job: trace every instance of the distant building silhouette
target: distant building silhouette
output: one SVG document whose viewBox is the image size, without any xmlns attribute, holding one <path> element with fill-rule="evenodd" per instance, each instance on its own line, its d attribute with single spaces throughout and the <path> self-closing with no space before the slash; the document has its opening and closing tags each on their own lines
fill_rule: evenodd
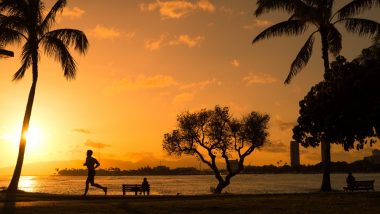
<svg viewBox="0 0 380 214">
<path fill-rule="evenodd" d="M 299 166 L 300 164 L 300 160 L 299 147 L 299 143 L 295 141 L 291 141 L 290 144 L 290 152 L 291 162 L 291 166 Z"/>
<path fill-rule="evenodd" d="M 366 157 L 363 159 L 369 161 L 375 164 L 380 164 L 380 150 L 376 149 L 375 148 L 372 152 L 372 156 Z"/>
</svg>

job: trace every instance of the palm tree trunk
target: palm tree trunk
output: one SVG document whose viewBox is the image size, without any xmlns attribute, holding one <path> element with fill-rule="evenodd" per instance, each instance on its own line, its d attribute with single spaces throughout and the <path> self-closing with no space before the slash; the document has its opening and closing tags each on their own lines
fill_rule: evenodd
<svg viewBox="0 0 380 214">
<path fill-rule="evenodd" d="M 324 149 L 322 150 L 323 162 L 324 169 L 322 182 L 321 191 L 326 192 L 327 192 L 331 191 L 330 172 L 331 159 L 330 150 L 330 143 L 328 142 L 322 142 L 320 143 L 324 144 Z M 322 57 L 323 59 L 325 72 L 324 73 L 325 76 L 330 72 L 329 63 L 328 48 L 327 31 L 321 29 L 322 49 Z"/>
<path fill-rule="evenodd" d="M 25 152 L 26 142 L 25 134 L 29 128 L 29 124 L 31 116 L 32 110 L 35 94 L 36 87 L 38 76 L 38 59 L 37 54 L 33 54 L 33 80 L 31 88 L 29 93 L 28 100 L 24 117 L 23 124 L 21 132 L 20 141 L 19 151 L 17 161 L 13 175 L 10 183 L 7 190 L 9 192 L 17 192 L 18 186 L 19 181 L 23 164 L 24 156 Z"/>
<path fill-rule="evenodd" d="M 321 191 L 326 192 L 328 192 L 332 190 L 331 188 L 330 175 L 331 162 L 330 147 L 330 143 L 325 142 L 321 142 L 324 144 L 324 157 L 323 164 L 324 168 L 322 184 L 321 189 Z"/>
</svg>

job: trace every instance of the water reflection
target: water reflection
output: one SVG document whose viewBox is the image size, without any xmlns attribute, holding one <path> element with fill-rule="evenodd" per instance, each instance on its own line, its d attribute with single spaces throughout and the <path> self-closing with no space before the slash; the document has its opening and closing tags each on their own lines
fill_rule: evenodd
<svg viewBox="0 0 380 214">
<path fill-rule="evenodd" d="M 315 192 L 319 190 L 322 178 L 322 174 L 242 174 L 233 178 L 231 184 L 225 190 L 227 193 L 238 194 L 292 193 Z M 182 195 L 191 195 L 210 194 L 210 187 L 216 187 L 216 180 L 214 176 L 210 175 L 203 175 L 189 176 L 146 176 L 150 181 L 152 195 L 175 195 L 179 193 Z M 29 192 L 39 192 L 59 194 L 81 195 L 84 191 L 86 176 L 21 176 L 18 189 Z M 95 181 L 103 184 L 108 187 L 108 195 L 122 195 L 121 184 L 140 184 L 144 176 L 98 176 Z M 331 182 L 334 189 L 342 191 L 344 186 L 346 186 L 346 174 L 331 174 Z M 363 174 L 358 173 L 354 176 L 359 180 L 380 180 L 380 173 Z M 11 177 L 5 177 L 0 175 L 0 187 L 6 187 L 9 183 Z M 103 190 L 92 189 L 90 194 L 97 195 L 104 195 Z M 375 185 L 375 190 L 380 192 L 380 185 Z"/>
<path fill-rule="evenodd" d="M 36 180 L 36 176 L 21 176 L 20 178 L 19 185 L 19 189 L 24 191 L 31 192 L 35 192 L 37 183 Z"/>
</svg>

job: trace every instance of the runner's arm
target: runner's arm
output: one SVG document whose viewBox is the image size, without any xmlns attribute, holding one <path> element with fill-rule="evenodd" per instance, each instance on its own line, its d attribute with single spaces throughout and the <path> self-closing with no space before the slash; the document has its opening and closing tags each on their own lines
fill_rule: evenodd
<svg viewBox="0 0 380 214">
<path fill-rule="evenodd" d="M 100 163 L 94 158 L 95 165 L 94 168 L 98 168 L 100 165 Z"/>
</svg>

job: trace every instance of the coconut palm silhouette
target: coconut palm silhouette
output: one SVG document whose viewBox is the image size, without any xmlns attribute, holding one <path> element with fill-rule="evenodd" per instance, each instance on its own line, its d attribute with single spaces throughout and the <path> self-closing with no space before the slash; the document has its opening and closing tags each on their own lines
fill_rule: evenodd
<svg viewBox="0 0 380 214">
<path fill-rule="evenodd" d="M 21 132 L 21 136 L 18 155 L 17 162 L 11 181 L 8 188 L 9 193 L 17 191 L 20 176 L 22 168 L 25 150 L 26 142 L 25 134 L 28 129 L 32 111 L 38 77 L 38 66 L 42 50 L 46 55 L 52 57 L 61 64 L 64 75 L 68 80 L 74 79 L 76 75 L 76 63 L 69 50 L 70 45 L 79 53 L 85 54 L 88 47 L 88 41 L 84 32 L 74 29 L 62 29 L 50 30 L 55 21 L 56 15 L 61 12 L 67 3 L 67 0 L 57 0 L 45 17 L 44 12 L 45 4 L 40 0 L 3 0 L 0 4 L 0 9 L 1 13 L 0 20 L 0 46 L 10 44 L 19 43 L 23 44 L 21 55 L 21 66 L 13 76 L 14 81 L 22 79 L 26 71 L 31 67 L 32 75 L 32 83 L 29 94 Z"/>
<path fill-rule="evenodd" d="M 375 6 L 380 6 L 380 0 L 354 0 L 345 5 L 334 13 L 333 8 L 336 0 L 258 0 L 255 15 L 258 17 L 265 13 L 276 10 L 285 11 L 290 14 L 290 19 L 276 24 L 266 29 L 254 38 L 252 43 L 273 37 L 286 35 L 289 36 L 297 36 L 307 31 L 310 26 L 316 27 L 311 33 L 303 46 L 290 66 L 290 70 L 285 80 L 285 84 L 289 84 L 294 76 L 296 76 L 306 65 L 311 57 L 316 34 L 319 33 L 322 45 L 322 54 L 324 69 L 324 76 L 329 75 L 330 66 L 329 57 L 329 53 L 337 56 L 340 52 L 342 48 L 342 36 L 335 24 L 343 24 L 345 28 L 348 32 L 355 33 L 361 36 L 376 36 L 380 31 L 380 24 L 371 20 L 354 17 Z M 330 165 L 331 159 L 329 143 L 322 142 L 324 147 L 324 171 L 321 191 L 331 191 L 330 174 Z"/>
</svg>

